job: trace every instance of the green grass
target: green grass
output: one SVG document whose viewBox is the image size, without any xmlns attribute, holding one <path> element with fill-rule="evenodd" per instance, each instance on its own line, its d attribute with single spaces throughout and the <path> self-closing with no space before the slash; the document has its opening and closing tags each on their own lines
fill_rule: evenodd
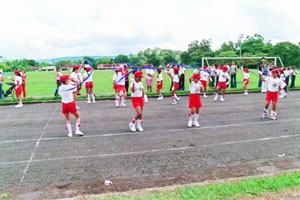
<svg viewBox="0 0 300 200">
<path fill-rule="evenodd" d="M 257 195 L 264 192 L 279 192 L 286 188 L 292 188 L 300 186 L 300 172 L 293 172 L 284 174 L 266 177 L 239 179 L 235 181 L 228 182 L 222 183 L 209 184 L 200 186 L 191 186 L 179 187 L 173 190 L 160 191 L 150 192 L 146 192 L 142 193 L 132 196 L 125 195 L 121 196 L 114 196 L 102 198 L 94 199 L 95 200 L 161 200 L 203 200 L 211 200 L 232 198 L 236 198 L 241 197 L 244 195 Z"/>
<path fill-rule="evenodd" d="M 10 193 L 4 193 L 3 194 L 2 193 L 0 197 L 2 198 L 0 200 L 8 200 L 9 194 Z"/>
<path fill-rule="evenodd" d="M 26 89 L 28 97 L 48 97 L 53 96 L 56 87 L 55 80 L 55 72 L 27 72 Z M 112 77 L 114 72 L 110 70 L 96 70 L 93 77 L 94 83 L 94 90 L 96 94 L 110 94 L 114 92 L 112 88 L 113 84 Z M 257 87 L 258 78 L 258 74 L 250 73 L 251 76 L 249 85 L 249 89 Z M 164 86 L 162 90 L 164 91 L 168 91 L 170 87 L 170 79 L 167 74 L 163 72 L 164 82 Z M 233 90 L 241 90 L 242 88 L 243 75 L 240 70 L 237 76 L 237 81 L 238 89 Z M 186 89 L 188 89 L 188 79 L 193 71 L 192 69 L 187 69 L 186 74 Z M 9 86 L 3 83 L 3 90 L 7 90 Z M 296 85 L 300 85 L 300 79 L 296 78 Z M 4 75 L 5 82 L 12 82 L 7 79 L 7 75 Z M 155 91 L 156 85 L 156 77 L 155 79 L 153 88 Z M 81 93 L 85 94 L 84 87 L 81 91 Z M 70 74 L 70 72 L 63 72 L 63 74 Z M 143 79 L 144 83 L 145 83 L 145 78 Z"/>
</svg>

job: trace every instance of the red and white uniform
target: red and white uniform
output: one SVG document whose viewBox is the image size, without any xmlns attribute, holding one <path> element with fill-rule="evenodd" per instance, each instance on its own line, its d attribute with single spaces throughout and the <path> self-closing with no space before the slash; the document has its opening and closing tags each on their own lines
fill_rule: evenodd
<svg viewBox="0 0 300 200">
<path fill-rule="evenodd" d="M 194 107 L 198 108 L 202 107 L 202 102 L 201 104 L 200 96 L 201 82 L 195 83 L 193 80 L 190 84 L 190 89 L 189 104 L 189 108 L 196 108 Z"/>
<path fill-rule="evenodd" d="M 224 72 L 220 70 L 220 71 L 217 72 L 218 77 L 219 77 L 218 81 L 218 85 L 217 86 L 223 89 L 227 89 L 227 86 L 226 81 L 230 78 L 228 73 L 226 72 Z"/>
<path fill-rule="evenodd" d="M 118 74 L 116 73 L 114 73 L 113 78 L 114 86 L 113 84 L 113 89 L 117 89 L 117 84 L 115 84 L 118 80 Z"/>
<path fill-rule="evenodd" d="M 285 84 L 286 82 L 286 77 L 284 73 L 283 73 L 281 75 L 280 73 L 280 78 Z"/>
<path fill-rule="evenodd" d="M 133 84 L 134 84 L 135 93 L 134 91 L 131 95 L 132 104 L 134 108 L 138 107 L 139 106 L 144 106 L 143 89 L 144 87 L 142 82 L 137 82 L 133 81 L 131 84 L 130 88 L 132 88 Z"/>
<path fill-rule="evenodd" d="M 122 92 L 120 91 L 126 92 L 125 83 L 125 78 L 123 78 L 117 85 L 118 92 Z M 121 72 L 118 72 L 116 76 L 117 78 L 116 82 L 117 81 L 119 81 L 123 76 Z"/>
<path fill-rule="evenodd" d="M 278 93 L 280 89 L 280 88 L 284 88 L 286 85 L 281 79 L 277 78 L 270 77 L 266 77 L 265 80 L 266 80 L 267 88 L 267 94 L 266 101 L 270 101 L 277 102 L 278 98 Z"/>
<path fill-rule="evenodd" d="M 200 74 L 200 81 L 202 85 L 202 86 L 207 87 L 207 81 L 209 74 L 209 73 L 205 71 L 201 71 Z"/>
<path fill-rule="evenodd" d="M 175 91 L 179 88 L 179 75 L 177 74 L 173 74 L 172 78 L 173 84 L 172 90 Z"/>
<path fill-rule="evenodd" d="M 163 76 L 161 71 L 157 78 L 157 89 L 160 89 L 158 90 L 162 89 L 163 85 Z"/>
<path fill-rule="evenodd" d="M 243 72 L 244 78 L 243 79 L 243 83 L 247 85 L 248 85 L 250 77 L 250 74 L 247 72 Z"/>
<path fill-rule="evenodd" d="M 17 95 L 21 95 L 23 89 L 22 88 L 22 77 L 18 76 L 15 76 L 14 81 L 15 79 L 14 83 L 15 81 L 15 94 Z"/>
<path fill-rule="evenodd" d="M 77 73 L 73 72 L 72 72 L 70 76 L 71 81 L 71 85 L 74 86 L 76 86 L 79 81 L 80 83 L 80 79 Z M 77 88 L 74 88 L 72 92 L 75 93 L 77 93 Z"/>
<path fill-rule="evenodd" d="M 83 74 L 83 78 L 86 79 L 86 77 L 87 79 L 85 83 L 85 87 L 88 88 L 93 88 L 93 79 L 92 75 L 93 77 L 93 72 L 86 72 Z M 89 77 L 88 79 L 87 77 L 89 76 Z"/>
<path fill-rule="evenodd" d="M 59 87 L 59 92 L 58 90 L 60 97 L 61 95 L 62 101 L 61 99 L 62 105 L 62 113 L 65 114 L 69 113 L 73 113 L 77 112 L 76 103 L 74 101 L 72 90 L 69 90 L 75 86 L 71 85 L 64 85 L 64 84 Z"/>
</svg>

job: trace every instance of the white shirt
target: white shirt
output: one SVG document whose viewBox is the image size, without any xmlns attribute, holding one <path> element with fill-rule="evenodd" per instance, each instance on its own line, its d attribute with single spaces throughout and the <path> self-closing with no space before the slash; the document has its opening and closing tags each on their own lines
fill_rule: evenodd
<svg viewBox="0 0 300 200">
<path fill-rule="evenodd" d="M 179 70 L 179 76 L 185 73 L 185 67 L 180 67 Z"/>
<path fill-rule="evenodd" d="M 281 88 L 284 88 L 286 84 L 280 79 L 278 78 L 274 79 L 273 77 L 267 77 L 265 78 L 266 80 L 268 91 L 273 92 L 278 92 L 279 90 L 279 86 L 281 86 Z"/>
<path fill-rule="evenodd" d="M 198 83 L 195 83 L 193 80 L 190 84 L 190 94 L 200 94 L 201 84 L 201 83 L 199 80 Z"/>
<path fill-rule="evenodd" d="M 216 72 L 216 76 L 219 76 L 218 73 L 223 71 L 220 69 L 216 69 L 215 72 Z"/>
<path fill-rule="evenodd" d="M 74 101 L 72 91 L 74 90 L 69 90 L 75 86 L 71 85 L 68 85 L 62 84 L 59 88 L 58 92 L 62 99 L 61 102 L 64 103 L 70 103 Z"/>
<path fill-rule="evenodd" d="M 243 72 L 244 76 L 244 79 L 249 79 L 250 77 L 250 73 Z"/>
<path fill-rule="evenodd" d="M 173 82 L 179 83 L 179 78 L 178 74 L 175 74 L 171 77 L 173 78 Z"/>
<path fill-rule="evenodd" d="M 163 77 L 162 72 L 158 75 L 157 81 L 161 82 L 162 80 L 163 82 Z"/>
<path fill-rule="evenodd" d="M 16 86 L 18 81 L 20 86 L 22 83 L 22 78 L 19 76 L 15 76 L 15 84 Z"/>
<path fill-rule="evenodd" d="M 209 74 L 209 73 L 205 71 L 201 71 L 200 74 L 200 80 L 205 81 L 207 81 Z"/>
<path fill-rule="evenodd" d="M 89 72 L 85 72 L 83 75 L 84 80 L 85 79 L 89 76 L 89 78 L 85 81 L 88 82 L 93 82 L 93 77 L 92 79 L 93 73 L 94 72 L 91 72 L 87 73 Z M 88 75 L 90 74 L 90 76 Z M 92 73 L 92 74 L 91 75 L 91 73 Z"/>
<path fill-rule="evenodd" d="M 79 80 L 79 79 L 78 75 L 74 72 L 72 72 L 70 78 L 71 79 L 72 79 L 76 82 L 74 82 L 71 80 L 72 85 L 73 84 L 76 84 Z"/>
<path fill-rule="evenodd" d="M 3 75 L 1 73 L 0 75 L 0 82 L 1 84 L 2 80 Z"/>
<path fill-rule="evenodd" d="M 146 69 L 146 79 L 153 79 L 154 71 L 153 69 Z M 150 75 L 149 76 L 149 74 L 150 74 Z"/>
<path fill-rule="evenodd" d="M 125 77 L 117 84 L 120 85 L 125 85 Z M 121 72 L 118 72 L 118 77 L 117 81 L 119 81 L 123 76 Z"/>
<path fill-rule="evenodd" d="M 285 70 L 284 73 L 287 78 L 290 74 L 291 73 L 287 70 Z"/>
<path fill-rule="evenodd" d="M 116 81 L 117 83 L 118 79 L 118 74 L 116 73 L 114 73 L 113 77 L 113 81 Z"/>
<path fill-rule="evenodd" d="M 211 74 L 209 75 L 214 76 L 215 76 L 215 70 L 216 70 L 215 66 L 209 66 L 208 69 L 209 70 Z"/>
<path fill-rule="evenodd" d="M 135 82 L 134 80 L 131 84 L 131 87 L 129 88 L 132 88 L 133 84 L 135 85 L 134 90 L 135 88 L 135 92 L 132 92 L 131 95 L 133 97 L 142 97 L 143 95 L 143 89 L 144 87 L 141 81 L 139 82 Z"/>
<path fill-rule="evenodd" d="M 226 72 L 221 71 L 223 70 L 219 70 L 217 74 L 219 78 L 219 82 L 226 82 L 227 80 L 228 78 L 229 80 L 229 74 Z"/>
<path fill-rule="evenodd" d="M 169 71 L 170 74 L 173 78 L 174 74 L 174 71 L 172 67 Z"/>
</svg>

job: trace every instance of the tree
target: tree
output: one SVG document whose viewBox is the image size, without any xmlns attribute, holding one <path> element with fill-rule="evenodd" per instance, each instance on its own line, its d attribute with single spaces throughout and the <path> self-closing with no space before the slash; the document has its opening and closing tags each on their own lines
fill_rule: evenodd
<svg viewBox="0 0 300 200">
<path fill-rule="evenodd" d="M 270 52 L 271 55 L 280 57 L 285 65 L 289 66 L 298 64 L 300 61 L 300 47 L 295 44 L 288 42 L 280 42 L 273 46 L 272 52 Z"/>
<path fill-rule="evenodd" d="M 58 68 L 63 66 L 66 65 L 71 65 L 74 63 L 69 59 L 65 59 L 67 60 L 61 60 L 55 63 L 55 64 Z"/>
<path fill-rule="evenodd" d="M 129 62 L 129 58 L 125 55 L 120 54 L 119 56 L 118 54 L 118 56 L 114 58 L 114 61 L 128 62 Z"/>
</svg>

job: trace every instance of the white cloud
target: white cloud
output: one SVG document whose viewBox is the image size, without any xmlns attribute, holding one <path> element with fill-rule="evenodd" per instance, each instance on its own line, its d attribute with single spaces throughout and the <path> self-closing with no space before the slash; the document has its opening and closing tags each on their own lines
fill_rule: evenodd
<svg viewBox="0 0 300 200">
<path fill-rule="evenodd" d="M 112 55 L 133 53 L 149 47 L 157 47 L 184 50 L 192 40 L 211 39 L 216 49 L 223 41 L 236 40 L 238 34 L 251 35 L 258 33 L 273 41 L 287 41 L 298 42 L 298 33 L 300 29 L 300 25 L 298 25 L 300 2 L 296 0 L 215 0 L 84 0 L 13 0 L 9 1 L 0 0 L 0 55 L 11 58 L 46 58 L 66 56 L 89 55 Z"/>
</svg>

